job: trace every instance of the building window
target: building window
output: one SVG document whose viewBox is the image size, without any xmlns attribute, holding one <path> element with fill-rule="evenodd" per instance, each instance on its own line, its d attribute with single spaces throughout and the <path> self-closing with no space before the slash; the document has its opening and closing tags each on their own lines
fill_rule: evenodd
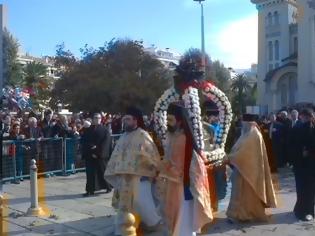
<svg viewBox="0 0 315 236">
<path fill-rule="evenodd" d="M 271 26 L 272 24 L 272 14 L 273 13 L 269 12 L 267 18 L 267 22 L 268 26 Z"/>
<path fill-rule="evenodd" d="M 294 44 L 293 48 L 294 46 L 293 50 L 294 48 L 294 53 L 297 53 L 298 51 L 298 38 L 296 37 L 294 37 Z"/>
<path fill-rule="evenodd" d="M 279 60 L 279 42 L 277 39 L 275 42 L 274 48 L 275 46 L 275 60 Z"/>
<path fill-rule="evenodd" d="M 269 60 L 270 61 L 274 60 L 273 59 L 273 45 L 272 41 L 269 41 L 268 46 Z"/>
<path fill-rule="evenodd" d="M 273 64 L 269 64 L 269 71 L 272 71 L 273 69 Z"/>
<path fill-rule="evenodd" d="M 276 63 L 275 66 L 275 68 L 278 68 L 279 67 L 279 63 Z"/>
<path fill-rule="evenodd" d="M 274 14 L 274 23 L 275 25 L 279 25 L 279 15 L 278 11 L 275 11 Z"/>
</svg>

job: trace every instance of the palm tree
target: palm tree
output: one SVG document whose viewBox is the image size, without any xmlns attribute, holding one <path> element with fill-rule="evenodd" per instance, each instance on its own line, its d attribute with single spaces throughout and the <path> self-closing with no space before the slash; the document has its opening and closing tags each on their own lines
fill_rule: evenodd
<svg viewBox="0 0 315 236">
<path fill-rule="evenodd" d="M 37 105 L 42 102 L 46 100 L 48 95 L 50 82 L 51 81 L 49 77 L 47 75 L 47 67 L 43 64 L 42 63 L 33 61 L 34 62 L 27 63 L 26 65 L 23 69 L 24 79 L 24 83 L 27 87 L 27 88 L 32 90 L 33 91 L 32 96 L 32 101 L 34 105 Z"/>
<path fill-rule="evenodd" d="M 251 87 L 248 80 L 244 74 L 237 74 L 233 79 L 231 85 L 231 89 L 234 94 L 234 103 L 238 109 L 238 113 L 242 113 L 245 105 L 245 102 L 249 92 L 251 91 Z"/>
<path fill-rule="evenodd" d="M 37 86 L 42 79 L 46 77 L 47 73 L 47 67 L 44 65 L 42 63 L 33 61 L 26 64 L 25 68 L 23 70 L 24 75 L 25 85 L 29 87 Z"/>
</svg>

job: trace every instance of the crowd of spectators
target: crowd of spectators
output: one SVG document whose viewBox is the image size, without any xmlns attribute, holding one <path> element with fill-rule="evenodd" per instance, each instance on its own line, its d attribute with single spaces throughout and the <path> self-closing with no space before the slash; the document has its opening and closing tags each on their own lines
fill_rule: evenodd
<svg viewBox="0 0 315 236">
<path fill-rule="evenodd" d="M 89 115 L 89 113 L 85 113 L 66 115 L 55 113 L 48 108 L 44 113 L 39 115 L 32 112 L 20 113 L 21 114 L 11 113 L 6 113 L 2 112 L 0 115 L 2 126 L 1 128 L 3 140 L 30 139 L 52 138 L 61 137 L 65 138 L 72 137 L 80 137 L 85 128 L 87 128 L 92 124 L 92 119 Z M 102 113 L 102 124 L 107 127 L 111 134 L 120 134 L 123 130 L 121 114 L 114 115 Z"/>
<path fill-rule="evenodd" d="M 271 171 L 275 172 L 277 168 L 281 168 L 287 166 L 291 166 L 294 158 L 292 150 L 291 150 L 294 146 L 296 131 L 301 128 L 302 122 L 302 116 L 301 114 L 302 110 L 298 111 L 294 109 L 290 110 L 282 110 L 276 113 L 270 113 L 269 115 L 257 117 L 257 123 L 259 126 L 265 142 L 270 162 Z M 240 116 L 235 125 L 236 133 L 234 140 L 240 135 L 241 125 L 241 118 Z M 311 122 L 315 125 L 315 112 L 311 109 L 304 109 L 304 111 L 307 110 L 311 113 L 313 118 Z"/>
</svg>

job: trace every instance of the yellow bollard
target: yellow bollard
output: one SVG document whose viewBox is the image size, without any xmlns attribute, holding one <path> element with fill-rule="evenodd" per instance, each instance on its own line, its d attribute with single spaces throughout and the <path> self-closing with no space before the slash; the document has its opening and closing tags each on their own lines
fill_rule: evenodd
<svg viewBox="0 0 315 236">
<path fill-rule="evenodd" d="M 133 214 L 129 213 L 123 213 L 122 218 L 121 226 L 121 230 L 122 236 L 137 236 L 135 224 L 136 222 L 135 216 Z"/>
<path fill-rule="evenodd" d="M 0 235 L 3 236 L 7 235 L 7 222 L 4 220 L 5 216 L 6 215 L 4 205 L 5 207 L 6 203 L 4 196 L 0 195 Z"/>
</svg>

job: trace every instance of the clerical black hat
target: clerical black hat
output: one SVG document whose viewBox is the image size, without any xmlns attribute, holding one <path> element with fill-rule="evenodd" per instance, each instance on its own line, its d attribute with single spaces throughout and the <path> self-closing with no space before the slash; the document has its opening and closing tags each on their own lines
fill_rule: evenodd
<svg viewBox="0 0 315 236">
<path fill-rule="evenodd" d="M 131 106 L 127 108 L 125 113 L 126 115 L 130 115 L 136 118 L 143 117 L 143 114 L 141 110 L 136 107 Z"/>
<path fill-rule="evenodd" d="M 142 111 L 138 108 L 133 106 L 131 106 L 127 108 L 125 112 L 125 115 L 130 115 L 134 117 L 136 120 L 137 118 L 138 125 L 139 127 L 144 128 L 144 124 L 143 115 Z"/>
<path fill-rule="evenodd" d="M 258 119 L 258 115 L 254 114 L 250 114 L 246 113 L 248 114 L 243 114 L 242 119 L 242 120 L 246 122 L 250 122 L 257 121 Z"/>
</svg>

